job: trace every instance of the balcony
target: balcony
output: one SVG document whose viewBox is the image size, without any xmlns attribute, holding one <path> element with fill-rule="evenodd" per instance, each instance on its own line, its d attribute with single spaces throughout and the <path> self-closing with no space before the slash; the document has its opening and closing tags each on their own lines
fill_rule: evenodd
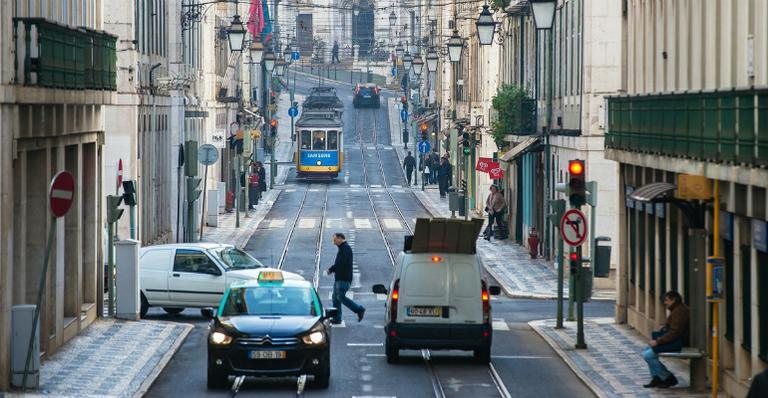
<svg viewBox="0 0 768 398">
<path fill-rule="evenodd" d="M 722 91 L 614 97 L 608 98 L 609 120 L 605 148 L 683 158 L 709 162 L 755 166 L 768 166 L 768 89 L 750 89 Z"/>
<path fill-rule="evenodd" d="M 82 27 L 73 28 L 40 18 L 14 18 L 15 57 L 15 82 L 28 86 L 81 90 L 89 89 L 116 91 L 116 36 L 103 32 Z"/>
</svg>

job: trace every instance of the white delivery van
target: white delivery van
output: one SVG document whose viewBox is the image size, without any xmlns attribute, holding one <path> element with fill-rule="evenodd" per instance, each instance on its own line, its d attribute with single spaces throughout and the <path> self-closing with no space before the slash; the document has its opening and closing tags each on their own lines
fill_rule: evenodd
<svg viewBox="0 0 768 398">
<path fill-rule="evenodd" d="M 399 349 L 449 349 L 472 350 L 477 361 L 483 363 L 490 362 L 492 335 L 492 323 L 490 295 L 500 294 L 499 286 L 489 286 L 483 278 L 482 267 L 476 253 L 424 252 L 413 253 L 406 242 L 406 250 L 399 254 L 389 288 L 381 284 L 373 286 L 373 293 L 388 295 L 386 302 L 385 347 L 387 362 L 392 363 L 399 361 Z M 416 235 L 420 233 L 417 226 Z"/>
</svg>

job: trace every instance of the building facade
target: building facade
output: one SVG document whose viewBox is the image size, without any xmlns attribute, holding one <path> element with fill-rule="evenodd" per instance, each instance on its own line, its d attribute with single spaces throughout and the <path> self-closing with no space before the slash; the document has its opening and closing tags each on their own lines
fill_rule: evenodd
<svg viewBox="0 0 768 398">
<path fill-rule="evenodd" d="M 116 101 L 116 36 L 103 32 L 102 0 L 77 0 L 62 2 L 28 0 L 0 2 L 0 172 L 0 286 L 0 390 L 8 390 L 10 377 L 11 310 L 14 305 L 35 304 L 42 274 L 48 230 L 54 231 L 40 320 L 40 349 L 48 356 L 93 322 L 97 315 L 97 302 L 100 292 L 102 225 L 101 206 L 105 132 L 105 108 Z M 71 208 L 63 218 L 53 218 L 48 205 L 48 189 L 54 174 L 66 170 L 74 175 L 76 187 Z"/>
<path fill-rule="evenodd" d="M 606 157 L 619 163 L 619 282 L 617 317 L 644 334 L 664 323 L 666 314 L 659 298 L 667 290 L 678 290 L 692 309 L 691 343 L 712 357 L 710 328 L 712 321 L 704 291 L 703 263 L 706 256 L 718 255 L 725 259 L 724 294 L 720 306 L 718 336 L 720 351 L 720 388 L 728 396 L 745 397 L 750 377 L 768 366 L 768 246 L 766 236 L 768 173 L 768 92 L 764 89 L 768 84 L 768 4 L 759 0 L 731 1 L 626 1 L 622 51 L 625 67 L 622 73 L 626 94 L 608 99 L 608 132 L 606 138 Z M 685 176 L 703 177 L 702 188 L 717 189 L 720 198 L 718 216 L 712 195 L 687 196 Z M 717 228 L 720 241 L 714 241 Z"/>
</svg>

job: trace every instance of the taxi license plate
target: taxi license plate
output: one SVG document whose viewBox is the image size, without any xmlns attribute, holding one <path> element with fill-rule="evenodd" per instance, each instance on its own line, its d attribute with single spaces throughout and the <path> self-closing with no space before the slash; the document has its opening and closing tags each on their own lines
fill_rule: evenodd
<svg viewBox="0 0 768 398">
<path fill-rule="evenodd" d="M 287 356 L 285 351 L 252 351 L 248 354 L 250 359 L 283 359 Z"/>
<path fill-rule="evenodd" d="M 408 315 L 416 317 L 442 317 L 442 307 L 436 306 L 409 306 L 408 309 Z"/>
</svg>

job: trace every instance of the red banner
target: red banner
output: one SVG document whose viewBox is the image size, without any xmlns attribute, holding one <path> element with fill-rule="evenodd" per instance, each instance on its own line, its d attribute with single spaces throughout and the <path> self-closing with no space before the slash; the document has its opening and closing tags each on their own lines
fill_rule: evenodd
<svg viewBox="0 0 768 398">
<path fill-rule="evenodd" d="M 477 171 L 486 172 L 488 172 L 493 169 L 501 167 L 500 166 L 498 162 L 494 162 L 491 158 L 480 157 L 477 161 L 476 168 Z"/>
<path fill-rule="evenodd" d="M 505 178 L 504 177 L 504 171 L 503 169 L 499 167 L 495 167 L 488 172 L 491 179 L 496 180 Z"/>
</svg>

